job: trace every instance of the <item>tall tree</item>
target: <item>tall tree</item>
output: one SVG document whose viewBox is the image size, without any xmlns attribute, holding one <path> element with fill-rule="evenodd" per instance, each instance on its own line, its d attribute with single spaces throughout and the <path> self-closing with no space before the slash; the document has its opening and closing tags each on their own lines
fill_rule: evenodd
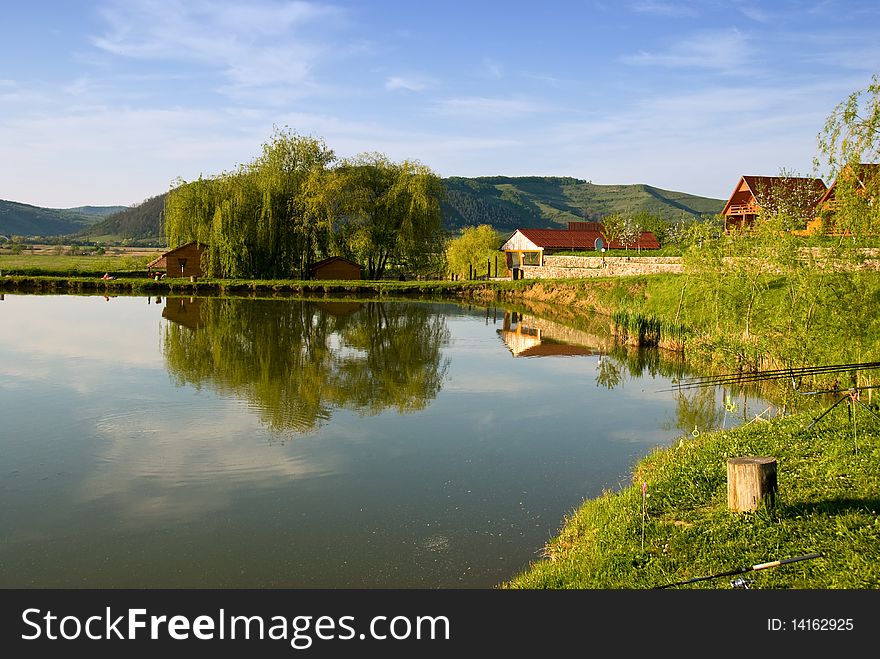
<svg viewBox="0 0 880 659">
<path fill-rule="evenodd" d="M 484 224 L 476 227 L 465 227 L 461 232 L 460 236 L 450 241 L 447 246 L 446 251 L 447 266 L 450 272 L 457 275 L 464 276 L 472 272 L 483 272 L 487 266 L 487 262 L 491 264 L 499 255 L 499 249 L 504 241 L 503 236 L 489 225 Z"/>
<path fill-rule="evenodd" d="M 837 105 L 828 117 L 822 130 L 818 136 L 819 157 L 813 162 L 818 171 L 824 164 L 827 168 L 829 178 L 836 178 L 834 209 L 822 209 L 823 218 L 834 231 L 857 239 L 862 236 L 876 234 L 880 229 L 880 204 L 876 203 L 880 196 L 880 180 L 875 167 L 864 168 L 864 164 L 875 163 L 880 157 L 880 78 L 876 73 L 867 87 L 852 93 Z"/>
<path fill-rule="evenodd" d="M 444 190 L 441 178 L 427 167 L 415 161 L 392 162 L 384 155 L 377 153 L 365 153 L 342 162 L 336 171 L 344 197 L 341 205 L 344 213 L 339 225 L 339 238 L 347 253 L 366 267 L 369 279 L 380 279 L 391 262 L 402 268 L 414 268 L 436 250 L 441 243 L 442 214 L 440 205 Z"/>
<path fill-rule="evenodd" d="M 210 276 L 279 278 L 303 273 L 322 246 L 327 246 L 332 225 L 323 197 L 318 193 L 336 155 L 318 138 L 300 136 L 290 129 L 277 129 L 263 146 L 261 155 L 236 171 L 188 183 L 179 180 L 166 198 L 165 229 L 168 245 L 172 247 L 194 240 L 207 243 L 209 247 L 205 269 Z"/>
<path fill-rule="evenodd" d="M 840 173 L 845 166 L 874 161 L 880 158 L 880 78 L 876 73 L 867 87 L 852 93 L 837 105 L 828 117 L 822 130 L 818 136 L 818 144 L 821 157 L 828 168 L 828 175 L 832 178 Z M 817 158 L 815 163 L 818 170 L 821 166 L 821 161 Z"/>
</svg>

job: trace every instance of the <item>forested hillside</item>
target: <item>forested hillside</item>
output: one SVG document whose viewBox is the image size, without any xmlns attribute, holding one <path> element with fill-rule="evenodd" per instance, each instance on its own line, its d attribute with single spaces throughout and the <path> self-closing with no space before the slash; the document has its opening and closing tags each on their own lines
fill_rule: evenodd
<svg viewBox="0 0 880 659">
<path fill-rule="evenodd" d="M 570 177 L 491 177 L 469 178 L 452 177 L 445 179 L 447 195 L 444 205 L 444 224 L 451 229 L 488 224 L 501 231 L 512 231 L 517 228 L 566 226 L 568 222 L 587 219 L 598 220 L 603 216 L 614 212 L 623 214 L 644 212 L 674 221 L 686 216 L 693 218 L 720 213 L 725 201 L 664 190 L 643 184 L 629 185 L 598 185 Z"/>
<path fill-rule="evenodd" d="M 100 238 L 98 237 L 140 239 L 157 238 L 162 235 L 162 219 L 166 194 L 163 193 L 150 198 L 138 205 L 127 208 L 108 216 L 104 220 L 89 227 L 80 234 L 84 237 Z"/>
<path fill-rule="evenodd" d="M 90 206 L 62 209 L 44 208 L 12 201 L 0 200 L 0 234 L 8 237 L 15 235 L 28 236 L 33 235 L 48 236 L 65 235 L 79 232 L 85 227 L 99 221 L 109 213 L 117 212 L 125 207 L 120 206 L 102 207 Z"/>
<path fill-rule="evenodd" d="M 597 220 L 610 213 L 647 213 L 664 217 L 671 221 L 720 213 L 726 201 L 665 190 L 642 184 L 628 185 L 599 185 L 571 177 L 512 177 L 494 176 L 473 178 L 453 177 L 444 179 L 447 194 L 442 205 L 444 228 L 453 232 L 465 226 L 490 225 L 502 232 L 511 232 L 518 228 L 540 228 L 565 227 L 570 220 Z M 131 207 L 93 207 L 91 216 L 85 211 L 90 208 L 58 210 L 0 201 L 0 233 L 43 236 L 73 234 L 86 238 L 123 239 L 160 239 L 166 193 L 162 193 Z M 108 209 L 116 211 L 102 219 L 94 213 Z"/>
</svg>

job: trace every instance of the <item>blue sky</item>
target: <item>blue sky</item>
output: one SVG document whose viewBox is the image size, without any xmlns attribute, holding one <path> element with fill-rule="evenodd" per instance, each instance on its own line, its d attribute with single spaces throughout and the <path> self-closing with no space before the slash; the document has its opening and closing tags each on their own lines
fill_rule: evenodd
<svg viewBox="0 0 880 659">
<path fill-rule="evenodd" d="M 603 184 L 641 183 L 726 200 L 741 174 L 774 175 L 784 169 L 810 175 L 819 130 L 836 104 L 880 72 L 880 5 L 874 0 L 833 1 L 587 0 L 428 2 L 390 0 L 325 2 L 184 0 L 29 1 L 4 3 L 0 34 L 0 199 L 58 208 L 82 205 L 131 205 L 168 190 L 176 179 L 213 175 L 254 159 L 275 125 L 320 138 L 341 157 L 377 150 L 396 160 L 417 159 L 442 176 L 565 175 Z"/>
</svg>

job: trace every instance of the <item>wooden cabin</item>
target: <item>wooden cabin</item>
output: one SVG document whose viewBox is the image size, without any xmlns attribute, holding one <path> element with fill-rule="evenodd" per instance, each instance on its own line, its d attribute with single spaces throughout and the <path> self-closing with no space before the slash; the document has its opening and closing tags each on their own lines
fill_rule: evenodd
<svg viewBox="0 0 880 659">
<path fill-rule="evenodd" d="M 315 280 L 361 280 L 361 268 L 360 264 L 339 256 L 332 256 L 316 263 L 311 266 L 310 271 L 310 279 Z"/>
<path fill-rule="evenodd" d="M 823 181 L 817 178 L 778 176 L 742 176 L 732 193 L 722 212 L 725 218 L 725 233 L 738 229 L 743 229 L 753 226 L 762 210 L 775 204 L 774 197 L 779 195 L 804 193 L 809 197 L 814 197 L 814 206 L 826 191 L 826 187 Z"/>
<path fill-rule="evenodd" d="M 544 256 L 563 251 L 601 251 L 603 247 L 609 249 L 624 249 L 628 247 L 618 241 L 609 241 L 604 234 L 604 228 L 601 223 L 589 222 L 570 222 L 567 229 L 517 229 L 511 237 L 499 248 L 505 253 L 508 275 L 517 278 L 517 272 L 523 266 L 539 266 L 544 264 Z M 629 245 L 629 249 L 639 250 L 644 249 L 660 249 L 660 244 L 653 232 L 642 232 L 634 244 Z"/>
<path fill-rule="evenodd" d="M 161 273 L 169 277 L 199 277 L 203 276 L 202 263 L 202 257 L 209 246 L 202 243 L 194 241 L 168 251 L 147 264 L 148 274 L 152 276 L 157 273 Z"/>
<path fill-rule="evenodd" d="M 797 233 L 804 235 L 810 235 L 823 232 L 827 235 L 841 235 L 834 225 L 834 213 L 837 207 L 836 191 L 839 180 L 850 181 L 859 193 L 867 193 L 869 185 L 877 183 L 877 178 L 880 174 L 880 164 L 866 163 L 861 163 L 855 166 L 847 164 L 841 171 L 838 177 L 828 188 L 817 204 L 817 217 L 809 223 L 805 231 Z"/>
</svg>

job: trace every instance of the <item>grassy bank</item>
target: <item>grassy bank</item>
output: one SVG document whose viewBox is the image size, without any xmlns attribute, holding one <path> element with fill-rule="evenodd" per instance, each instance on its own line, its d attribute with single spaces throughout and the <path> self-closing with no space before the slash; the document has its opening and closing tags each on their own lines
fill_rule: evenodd
<svg viewBox="0 0 880 659">
<path fill-rule="evenodd" d="M 501 585 L 505 588 L 564 588 L 641 589 L 658 587 L 770 561 L 821 552 L 821 558 L 744 574 L 754 588 L 880 588 L 880 423 L 857 407 L 855 436 L 843 405 L 806 431 L 814 417 L 805 414 L 748 424 L 736 429 L 684 438 L 674 447 L 655 451 L 636 466 L 631 486 L 586 502 L 566 520 L 563 530 L 547 545 L 545 559 L 535 562 L 530 569 Z M 748 514 L 727 510 L 726 458 L 747 455 L 776 457 L 778 472 L 778 493 L 775 504 Z M 729 577 L 694 582 L 677 588 L 731 588 Z M 642 483 L 648 484 L 643 498 Z"/>
<path fill-rule="evenodd" d="M 224 279 L 199 278 L 194 281 L 187 278 L 166 278 L 158 281 L 148 277 L 122 273 L 113 279 L 105 280 L 96 275 L 85 276 L 9 275 L 0 277 L 0 290 L 33 293 L 161 294 L 210 295 L 234 293 L 280 293 L 294 295 L 328 295 L 378 298 L 393 295 L 405 297 L 432 296 L 442 297 L 455 296 L 484 298 L 487 287 L 486 282 L 472 281 L 439 281 L 435 280 L 403 282 L 394 280 L 380 281 L 331 281 Z M 516 287 L 522 287 L 521 282 L 506 282 Z M 499 282 L 499 289 L 506 283 Z"/>
</svg>

